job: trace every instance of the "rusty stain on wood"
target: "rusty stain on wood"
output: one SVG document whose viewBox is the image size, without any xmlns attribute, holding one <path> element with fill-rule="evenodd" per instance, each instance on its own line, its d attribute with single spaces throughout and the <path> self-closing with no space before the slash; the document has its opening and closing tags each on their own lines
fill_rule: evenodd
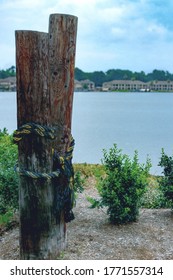
<svg viewBox="0 0 173 280">
<path fill-rule="evenodd" d="M 76 16 L 57 14 L 51 14 L 49 21 L 49 33 L 33 31 L 16 31 L 16 56 L 17 78 L 17 111 L 18 127 L 29 122 L 33 122 L 55 128 L 57 132 L 56 139 L 52 142 L 44 138 L 32 135 L 25 138 L 19 143 L 19 167 L 24 169 L 43 173 L 50 173 L 53 169 L 53 162 L 52 151 L 57 150 L 60 155 L 64 156 L 70 143 L 71 125 L 74 83 L 74 72 L 76 41 L 77 27 L 77 20 Z M 62 210 L 60 221 L 57 220 L 54 209 L 54 200 L 59 188 L 64 187 L 65 182 L 63 177 L 56 180 L 56 184 L 51 181 L 43 180 L 33 180 L 32 178 L 20 177 L 20 249 L 21 259 L 55 259 L 66 246 L 66 228 Z"/>
</svg>

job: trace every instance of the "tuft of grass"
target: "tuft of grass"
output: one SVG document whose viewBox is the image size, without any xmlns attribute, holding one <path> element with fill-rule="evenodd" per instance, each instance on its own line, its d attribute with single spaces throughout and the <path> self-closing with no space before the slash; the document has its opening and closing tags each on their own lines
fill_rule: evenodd
<svg viewBox="0 0 173 280">
<path fill-rule="evenodd" d="M 9 210 L 4 214 L 1 214 L 0 217 L 0 227 L 4 226 L 8 227 L 11 223 L 13 219 L 14 214 L 12 210 L 11 209 Z"/>
<path fill-rule="evenodd" d="M 65 252 L 63 251 L 61 251 L 59 255 L 56 259 L 59 260 L 63 260 L 65 256 Z"/>
<path fill-rule="evenodd" d="M 92 164 L 83 163 L 79 164 L 73 164 L 74 170 L 75 172 L 79 172 L 86 178 L 94 176 L 94 177 L 98 178 L 105 175 L 105 169 L 103 165 L 99 164 Z"/>
</svg>

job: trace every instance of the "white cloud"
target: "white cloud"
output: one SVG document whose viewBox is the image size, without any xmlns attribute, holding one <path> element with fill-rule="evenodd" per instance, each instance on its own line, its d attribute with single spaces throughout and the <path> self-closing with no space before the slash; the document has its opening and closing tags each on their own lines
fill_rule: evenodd
<svg viewBox="0 0 173 280">
<path fill-rule="evenodd" d="M 117 27 L 113 27 L 111 30 L 112 35 L 116 37 L 118 39 L 119 38 L 124 39 L 127 33 L 125 29 L 123 28 Z"/>
<path fill-rule="evenodd" d="M 98 17 L 101 19 L 99 20 L 105 23 L 105 24 L 110 23 L 108 24 L 114 23 L 112 24 L 118 23 L 125 17 L 124 12 L 125 12 L 125 8 L 124 6 L 122 7 L 116 6 L 118 7 L 106 8 L 102 9 L 98 11 Z"/>
<path fill-rule="evenodd" d="M 157 64 L 162 63 L 163 66 L 167 64 L 173 69 L 173 62 L 171 67 L 170 58 L 172 57 L 171 46 L 173 49 L 173 35 L 171 26 L 172 22 L 172 2 L 168 1 L 166 5 L 160 6 L 163 1 L 147 0 L 53 0 L 0 0 L 0 27 L 4 26 L 0 30 L 0 37 L 4 45 L 8 46 L 7 48 L 1 47 L 0 58 L 1 68 L 4 64 L 11 57 L 13 61 L 14 51 L 11 51 L 15 48 L 14 37 L 14 31 L 20 29 L 25 29 L 43 31 L 47 31 L 49 16 L 52 13 L 58 13 L 71 14 L 78 17 L 77 51 L 76 56 L 76 66 L 81 67 L 85 70 L 96 69 L 101 69 L 119 67 L 131 68 L 137 66 L 143 70 L 144 65 L 152 68 L 154 62 L 160 51 L 163 53 L 163 47 L 168 51 L 163 55 L 164 59 L 160 59 Z M 150 62 L 146 60 L 146 57 L 150 58 Z M 137 56 L 138 61 L 135 60 Z"/>
<path fill-rule="evenodd" d="M 149 26 L 148 24 L 148 29 L 147 27 L 148 32 L 152 34 L 152 35 L 154 34 L 158 34 L 156 35 L 162 36 L 167 35 L 168 32 L 167 29 L 163 26 L 153 23 L 152 22 Z"/>
<path fill-rule="evenodd" d="M 3 9 L 7 9 L 20 10 L 25 9 L 27 8 L 32 9 L 36 8 L 42 4 L 44 0 L 43 1 L 41 0 L 6 0 L 8 1 L 3 1 L 1 8 Z"/>
</svg>

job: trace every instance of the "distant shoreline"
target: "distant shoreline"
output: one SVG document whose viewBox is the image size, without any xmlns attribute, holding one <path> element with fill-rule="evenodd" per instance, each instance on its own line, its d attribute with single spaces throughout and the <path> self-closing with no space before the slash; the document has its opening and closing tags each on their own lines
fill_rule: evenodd
<svg viewBox="0 0 173 280">
<path fill-rule="evenodd" d="M 92 91 L 93 94 L 96 93 L 110 93 L 108 92 L 112 93 L 110 92 L 121 93 L 130 93 L 128 94 L 133 93 L 173 93 L 173 89 L 172 91 L 153 91 L 155 90 L 147 91 L 136 91 L 122 90 L 118 90 L 104 91 L 94 90 L 96 91 Z M 10 91 L 5 90 L 1 90 L 0 88 L 0 93 L 18 93 L 14 90 Z M 74 93 L 90 93 L 92 92 L 90 91 L 86 91 L 86 90 L 84 91 L 74 91 Z"/>
</svg>

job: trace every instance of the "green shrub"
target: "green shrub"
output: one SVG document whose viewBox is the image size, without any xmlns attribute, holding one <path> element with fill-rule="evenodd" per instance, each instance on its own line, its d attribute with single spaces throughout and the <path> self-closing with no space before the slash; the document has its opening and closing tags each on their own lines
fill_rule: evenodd
<svg viewBox="0 0 173 280">
<path fill-rule="evenodd" d="M 167 202 L 168 206 L 170 206 L 173 210 L 173 157 L 170 157 L 165 154 L 164 149 L 162 149 L 162 153 L 161 158 L 159 164 L 159 166 L 163 167 L 163 175 L 159 181 L 160 188 Z"/>
<path fill-rule="evenodd" d="M 14 167 L 16 163 L 17 159 L 17 147 L 12 141 L 12 136 L 8 135 L 7 131 L 5 128 L 2 132 L 0 129 L 0 214 L 4 214 L 10 208 L 18 209 L 18 187 L 19 183 L 18 176 L 14 170 Z"/>
<path fill-rule="evenodd" d="M 144 194 L 141 199 L 141 207 L 144 208 L 156 209 L 163 208 L 167 208 L 167 203 L 161 190 L 160 189 L 158 182 L 158 177 L 150 175 L 148 179 L 148 185 Z"/>
<path fill-rule="evenodd" d="M 114 144 L 113 148 L 111 148 L 108 153 L 105 149 L 103 152 L 104 156 L 103 163 L 105 167 L 106 175 L 105 177 L 101 179 L 98 186 L 98 190 L 101 197 L 100 201 L 92 198 L 89 199 L 92 204 L 92 207 L 101 207 L 106 206 L 109 217 L 110 222 L 114 224 L 121 224 L 136 221 L 139 213 L 140 200 L 146 189 L 147 183 L 147 179 L 149 174 L 149 170 L 151 166 L 150 160 L 148 158 L 145 165 L 139 164 L 138 159 L 138 154 L 136 150 L 132 161 L 128 156 L 121 153 L 123 151 L 118 149 L 116 144 Z"/>
</svg>

